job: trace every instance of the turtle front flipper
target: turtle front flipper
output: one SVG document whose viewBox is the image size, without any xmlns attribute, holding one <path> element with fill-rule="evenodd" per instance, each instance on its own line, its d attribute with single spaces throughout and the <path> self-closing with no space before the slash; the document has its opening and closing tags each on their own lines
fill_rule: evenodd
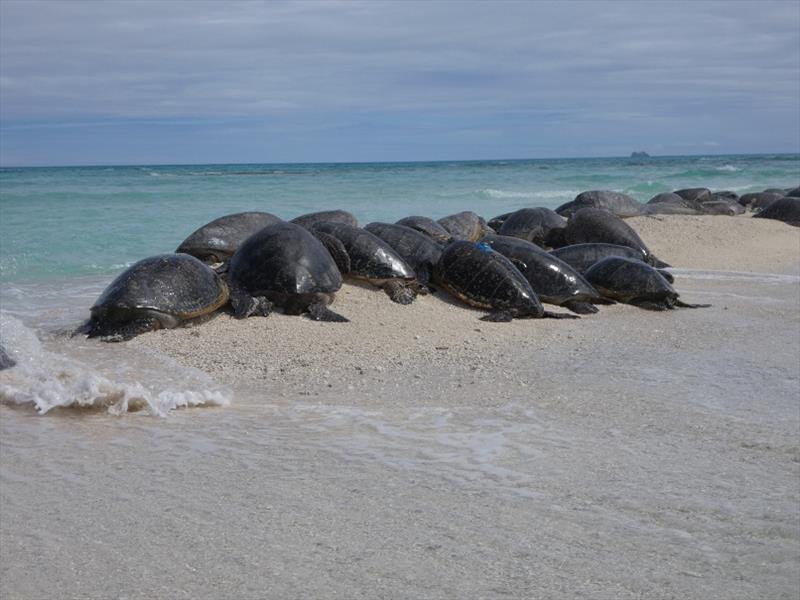
<svg viewBox="0 0 800 600">
<path fill-rule="evenodd" d="M 329 309 L 326 302 L 319 301 L 313 303 L 308 306 L 306 316 L 312 320 L 330 322 L 349 322 L 349 319 Z"/>
<path fill-rule="evenodd" d="M 272 303 L 264 297 L 255 297 L 251 295 L 240 286 L 228 281 L 228 286 L 230 294 L 230 300 L 233 311 L 233 316 L 238 319 L 243 319 L 252 316 L 268 316 L 272 310 Z"/>
<path fill-rule="evenodd" d="M 575 313 L 580 314 L 594 314 L 600 310 L 592 304 L 587 302 L 576 301 L 572 300 L 565 303 L 562 306 Z"/>
<path fill-rule="evenodd" d="M 398 279 L 389 279 L 381 287 L 392 301 L 404 305 L 408 305 L 413 302 L 417 295 L 417 291 L 405 281 Z"/>
<path fill-rule="evenodd" d="M 677 298 L 674 300 L 674 304 L 676 307 L 689 308 L 702 308 L 711 307 L 711 304 L 693 304 L 685 303 Z"/>
</svg>

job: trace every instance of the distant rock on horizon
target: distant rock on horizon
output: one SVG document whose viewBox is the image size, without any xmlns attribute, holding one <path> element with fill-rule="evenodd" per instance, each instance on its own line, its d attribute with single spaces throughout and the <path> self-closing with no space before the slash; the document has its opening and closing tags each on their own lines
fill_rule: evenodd
<svg viewBox="0 0 800 600">
<path fill-rule="evenodd" d="M 647 152 L 643 151 L 635 151 L 631 153 L 630 158 L 650 158 L 650 156 Z"/>
</svg>

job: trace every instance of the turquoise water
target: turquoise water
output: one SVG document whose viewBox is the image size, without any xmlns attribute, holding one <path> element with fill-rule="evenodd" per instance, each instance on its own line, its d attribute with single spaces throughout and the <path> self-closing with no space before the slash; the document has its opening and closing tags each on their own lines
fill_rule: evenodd
<svg viewBox="0 0 800 600">
<path fill-rule="evenodd" d="M 364 223 L 376 220 L 393 221 L 415 213 L 436 218 L 463 210 L 472 210 L 488 218 L 519 207 L 536 206 L 557 207 L 584 190 L 607 189 L 625 192 L 644 202 L 657 193 L 687 187 L 706 187 L 744 193 L 772 187 L 791 187 L 800 184 L 800 155 L 775 155 L 771 156 L 730 156 L 527 160 L 408 163 L 226 165 L 27 168 L 0 168 L 0 281 L 4 286 L 97 276 L 108 282 L 113 274 L 142 257 L 174 250 L 191 231 L 220 215 L 247 210 L 265 210 L 286 219 L 311 211 L 338 207 L 352 212 Z"/>
</svg>

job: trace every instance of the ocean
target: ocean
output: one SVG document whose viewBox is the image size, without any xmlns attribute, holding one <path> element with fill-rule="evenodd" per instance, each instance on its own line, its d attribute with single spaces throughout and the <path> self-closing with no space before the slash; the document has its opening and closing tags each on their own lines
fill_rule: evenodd
<svg viewBox="0 0 800 600">
<path fill-rule="evenodd" d="M 117 274 L 141 258 L 173 250 L 196 228 L 221 215 L 248 210 L 268 211 L 286 219 L 308 212 L 336 208 L 353 212 L 361 222 L 392 221 L 414 214 L 436 218 L 469 209 L 487 218 L 522 207 L 539 206 L 554 208 L 586 190 L 603 189 L 624 192 L 643 202 L 658 193 L 692 187 L 731 190 L 739 194 L 775 187 L 791 187 L 800 184 L 800 155 L 506 160 L 446 162 L 60 167 L 56 168 L 0 168 L 0 308 L 2 312 L 1 340 L 12 347 L 27 349 L 33 371 L 25 387 L 2 392 L 20 402 L 34 402 L 44 411 L 60 403 L 94 403 L 98 397 L 121 407 L 119 397 L 143 398 L 156 415 L 176 406 L 209 402 L 226 403 L 231 396 L 197 373 L 174 366 L 171 372 L 182 372 L 193 384 L 183 388 L 160 367 L 162 358 L 136 356 L 113 345 L 104 348 L 64 336 L 87 318 L 93 301 Z M 51 377 L 60 361 L 67 361 L 74 377 L 60 379 Z M 148 361 L 157 363 L 154 371 L 142 378 Z"/>
</svg>

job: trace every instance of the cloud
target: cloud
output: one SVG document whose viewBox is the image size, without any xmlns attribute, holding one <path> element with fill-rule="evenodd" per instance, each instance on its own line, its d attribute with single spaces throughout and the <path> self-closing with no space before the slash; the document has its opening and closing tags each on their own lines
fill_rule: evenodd
<svg viewBox="0 0 800 600">
<path fill-rule="evenodd" d="M 460 116 L 464 120 L 453 127 L 463 139 L 466 120 L 475 120 L 479 131 L 504 131 L 491 122 L 501 115 L 526 115 L 535 123 L 543 113 L 565 123 L 693 120 L 709 117 L 738 124 L 751 112 L 778 114 L 797 138 L 797 105 L 800 100 L 800 7 L 796 2 L 593 2 L 270 2 L 30 1 L 4 0 L 0 4 L 0 120 L 5 128 L 58 122 L 95 123 L 105 120 L 281 119 L 294 122 L 351 119 L 359 116 L 412 114 Z"/>
</svg>

